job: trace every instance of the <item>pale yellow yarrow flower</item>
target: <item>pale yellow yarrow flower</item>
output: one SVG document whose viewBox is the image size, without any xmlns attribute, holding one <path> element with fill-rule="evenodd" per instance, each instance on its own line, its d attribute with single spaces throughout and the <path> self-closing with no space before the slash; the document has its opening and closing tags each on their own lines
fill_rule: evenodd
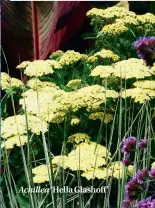
<svg viewBox="0 0 155 208">
<path fill-rule="evenodd" d="M 111 51 L 111 50 L 102 49 L 102 50 L 94 54 L 95 57 L 99 57 L 104 59 L 108 58 L 106 59 L 110 59 L 114 61 L 117 61 L 121 58 L 116 54 Z"/>
<path fill-rule="evenodd" d="M 40 77 L 44 75 L 52 74 L 53 72 L 53 70 L 50 64 L 47 62 L 43 60 L 36 60 L 28 64 L 25 70 L 24 69 L 24 74 L 31 77 L 37 76 L 35 77 Z"/>
<path fill-rule="evenodd" d="M 16 135 L 18 136 L 15 136 L 11 137 L 6 139 L 8 140 L 4 140 L 1 145 L 1 148 L 9 149 L 13 149 L 15 145 L 20 147 L 21 146 L 25 145 L 28 141 L 28 139 L 26 135 L 18 135 L 20 136 Z"/>
<path fill-rule="evenodd" d="M 149 89 L 155 89 L 155 80 L 138 80 L 140 81 L 135 81 L 137 82 L 133 83 L 133 86 L 140 88 Z"/>
<path fill-rule="evenodd" d="M 74 143 L 78 144 L 82 142 L 84 142 L 89 143 L 91 138 L 89 138 L 91 137 L 84 133 L 77 133 L 68 137 L 68 142 L 70 143 Z"/>
</svg>

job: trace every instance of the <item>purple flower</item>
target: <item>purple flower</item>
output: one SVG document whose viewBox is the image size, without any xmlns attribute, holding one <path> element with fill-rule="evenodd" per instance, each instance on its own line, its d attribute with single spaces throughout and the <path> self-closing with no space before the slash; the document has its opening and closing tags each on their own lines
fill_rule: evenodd
<svg viewBox="0 0 155 208">
<path fill-rule="evenodd" d="M 129 154 L 125 154 L 125 156 L 122 160 L 123 165 L 128 166 L 131 164 L 131 161 L 129 157 Z"/>
<path fill-rule="evenodd" d="M 129 202 L 130 200 L 130 205 L 134 203 L 134 202 L 138 197 L 138 196 L 141 192 L 142 190 L 143 192 L 143 185 L 145 180 L 148 176 L 148 171 L 145 167 L 144 169 L 138 171 L 135 177 L 128 182 L 125 187 L 125 201 L 124 199 L 123 204 L 124 208 L 127 208 L 129 207 Z M 132 207 L 131 205 L 130 207 Z M 126 207 L 125 206 L 126 204 Z"/>
<path fill-rule="evenodd" d="M 149 176 L 152 178 L 155 178 L 155 168 L 152 168 L 149 172 Z"/>
<path fill-rule="evenodd" d="M 136 175 L 137 181 L 141 184 L 143 184 L 144 180 L 148 177 L 148 172 L 147 168 L 145 168 L 143 169 L 138 171 Z"/>
<path fill-rule="evenodd" d="M 151 197 L 149 197 L 145 199 L 138 202 L 136 207 L 139 208 L 155 208 L 155 199 L 151 199 Z"/>
<path fill-rule="evenodd" d="M 125 199 L 123 202 L 123 207 L 121 208 L 132 208 L 133 207 L 130 199 Z"/>
<path fill-rule="evenodd" d="M 136 41 L 134 42 L 134 46 L 136 49 L 138 53 L 138 57 L 143 59 L 145 61 L 147 65 L 152 66 L 155 61 L 155 37 L 141 37 Z"/>
<path fill-rule="evenodd" d="M 134 178 L 132 179 L 126 184 L 125 189 L 125 199 L 130 199 L 132 201 L 136 199 L 138 195 L 142 190 L 142 184 L 139 183 L 137 179 L 138 178 Z"/>
<path fill-rule="evenodd" d="M 123 147 L 121 151 L 123 152 L 121 153 L 126 153 L 127 154 L 131 152 L 131 150 L 135 149 L 136 143 L 136 137 L 128 137 L 128 138 L 123 140 Z"/>
<path fill-rule="evenodd" d="M 148 140 L 146 139 L 141 139 L 138 143 L 138 145 L 140 149 L 148 147 L 147 146 Z"/>
</svg>

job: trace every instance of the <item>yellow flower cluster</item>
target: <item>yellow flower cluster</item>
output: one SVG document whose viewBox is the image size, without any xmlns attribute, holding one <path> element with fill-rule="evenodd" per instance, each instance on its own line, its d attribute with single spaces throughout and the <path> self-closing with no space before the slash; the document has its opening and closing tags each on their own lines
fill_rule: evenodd
<svg viewBox="0 0 155 208">
<path fill-rule="evenodd" d="M 87 12 L 87 16 L 92 18 L 97 17 L 101 18 L 102 19 L 109 20 L 113 19 L 111 20 L 118 18 L 123 18 L 127 16 L 135 17 L 137 15 L 134 12 L 128 11 L 128 9 L 121 7 L 114 6 L 112 7 L 107 7 L 109 8 L 102 10 L 104 9 L 100 9 L 94 8 L 92 9 Z"/>
<path fill-rule="evenodd" d="M 43 183 L 49 181 L 48 166 L 43 164 L 44 165 L 40 165 L 32 169 L 32 173 L 34 174 L 33 181 L 35 183 Z M 56 168 L 52 167 L 51 173 L 52 172 L 54 173 L 56 170 Z"/>
<path fill-rule="evenodd" d="M 73 50 L 69 50 L 63 54 L 60 59 L 59 63 L 63 66 L 67 66 L 72 65 L 76 63 L 82 58 L 82 54 L 78 53 L 80 52 L 76 52 Z"/>
<path fill-rule="evenodd" d="M 25 145 L 28 141 L 27 136 L 23 135 L 19 135 L 21 136 L 15 136 L 7 138 L 7 140 L 4 140 L 1 145 L 1 148 L 9 149 L 13 149 L 15 145 L 17 146 L 21 146 Z"/>
<path fill-rule="evenodd" d="M 86 62 L 90 63 L 94 63 L 98 61 L 98 58 L 93 55 L 92 56 L 88 56 L 86 60 Z"/>
<path fill-rule="evenodd" d="M 54 60 L 48 60 L 50 59 L 44 61 L 47 63 L 51 66 L 53 70 L 58 69 L 62 69 L 62 67 L 60 63 L 58 61 Z"/>
<path fill-rule="evenodd" d="M 16 68 L 19 69 L 25 70 L 24 69 L 32 62 L 28 61 L 23 61 L 23 62 L 19 64 Z"/>
<path fill-rule="evenodd" d="M 139 25 L 139 24 L 136 18 L 131 16 L 127 16 L 122 18 L 116 19 L 116 23 L 122 24 L 126 26 L 130 25 L 134 25 L 135 26 Z"/>
<path fill-rule="evenodd" d="M 48 91 L 45 89 L 41 89 L 38 93 L 32 89 L 27 91 L 28 92 L 23 93 L 23 97 L 25 97 L 25 100 L 23 99 L 20 100 L 20 104 L 24 107 L 26 103 L 26 106 L 27 112 L 34 115 L 41 116 L 43 120 L 45 119 L 46 121 L 55 123 L 59 123 L 63 122 L 65 115 L 69 112 L 75 112 L 83 108 L 90 110 L 98 108 L 105 102 L 107 98 L 116 98 L 118 97 L 118 93 L 116 91 L 112 90 L 105 90 L 104 87 L 97 85 L 93 85 L 91 86 L 84 87 L 76 91 L 70 92 L 66 92 L 62 90 L 59 90 L 54 87 L 50 87 Z"/>
<path fill-rule="evenodd" d="M 2 90 L 4 90 L 8 88 L 19 88 L 23 86 L 23 84 L 21 80 L 15 78 L 11 78 L 7 73 L 3 72 L 1 74 L 1 86 Z"/>
<path fill-rule="evenodd" d="M 95 113 L 91 113 L 89 116 L 89 119 L 94 120 L 98 120 L 98 119 L 102 120 L 103 116 L 104 116 L 104 123 L 108 123 L 113 120 L 113 115 L 109 113 L 107 113 L 104 115 L 104 112 L 93 112 Z"/>
<path fill-rule="evenodd" d="M 68 155 L 68 157 L 66 161 L 66 166 L 70 169 L 75 171 L 77 170 L 81 170 L 85 171 L 95 167 L 100 167 L 106 164 L 111 154 L 107 149 L 107 148 L 95 142 L 90 142 L 89 144 L 87 143 L 82 143 L 78 145 L 77 145 L 76 149 L 71 151 Z"/>
<path fill-rule="evenodd" d="M 32 169 L 32 173 L 34 174 L 33 181 L 35 183 L 41 183 L 48 182 L 49 180 L 48 166 L 44 164 L 40 165 Z M 51 173 L 55 173 L 57 169 L 57 167 L 61 167 L 65 169 L 67 168 L 65 164 L 66 160 L 67 160 L 67 156 L 63 156 L 61 155 L 59 156 L 55 156 L 51 161 L 52 165 L 51 169 Z"/>
<path fill-rule="evenodd" d="M 3 72 L 1 74 L 1 86 L 2 90 L 7 89 L 10 85 L 10 79 L 11 79 L 7 73 Z"/>
<path fill-rule="evenodd" d="M 117 62 L 118 63 L 114 64 L 114 71 L 113 75 L 117 77 L 126 78 L 124 79 L 137 78 L 141 78 L 153 76 L 152 75 L 150 71 L 147 66 L 143 63 L 143 60 L 134 58 L 130 58 L 130 59 Z"/>
<path fill-rule="evenodd" d="M 122 178 L 124 169 L 122 162 L 118 161 L 114 161 L 116 162 L 113 162 L 110 166 L 108 170 L 111 172 L 111 176 L 118 179 Z"/>
<path fill-rule="evenodd" d="M 2 124 L 2 138 L 7 139 L 7 138 L 19 135 L 23 135 L 27 133 L 27 128 L 33 133 L 39 135 L 42 130 L 40 122 L 40 119 L 38 117 L 30 115 L 27 116 L 27 122 L 26 119 L 26 115 L 15 115 L 17 116 L 12 116 L 5 119 Z M 43 130 L 45 133 L 48 129 L 47 123 L 44 121 L 42 121 L 43 129 Z"/>
<path fill-rule="evenodd" d="M 76 149 L 71 151 L 68 155 L 69 156 L 55 156 L 52 160 L 52 165 L 53 167 L 57 166 L 58 167 L 59 166 L 65 169 L 69 168 L 70 169 L 74 171 L 81 170 L 85 171 L 95 167 L 101 167 L 101 166 L 106 164 L 111 155 L 105 147 L 94 142 L 90 142 L 90 144 L 86 143 L 82 143 L 76 146 Z M 40 171 L 40 166 L 36 168 L 34 173 L 34 169 L 32 173 L 43 176 L 47 173 L 47 170 L 43 170 L 48 168 L 44 166 L 43 167 Z M 50 180 L 47 178 L 45 178 L 47 180 L 39 180 L 39 178 L 35 178 L 38 183 L 39 183 Z M 44 178 L 40 178 L 43 179 L 45 179 Z M 38 170 L 39 168 L 39 172 Z"/>
<path fill-rule="evenodd" d="M 109 173 L 107 169 L 106 168 L 102 168 L 98 167 L 99 168 L 92 168 L 82 173 L 81 176 L 86 178 L 88 180 L 96 178 L 99 179 L 105 179 L 109 177 L 108 173 L 109 175 Z"/>
<path fill-rule="evenodd" d="M 111 77 L 109 76 L 119 77 L 124 79 L 139 78 L 150 77 L 152 76 L 152 72 L 148 68 L 143 62 L 141 59 L 131 58 L 127 60 L 123 60 L 116 63 L 110 66 L 101 66 L 101 65 L 96 67 L 92 70 L 90 75 L 93 76 L 99 76 L 102 78 Z"/>
<path fill-rule="evenodd" d="M 46 81 L 40 81 L 40 80 L 36 78 L 32 78 L 34 79 L 30 79 L 27 83 L 27 86 L 32 89 L 34 90 L 38 90 L 39 91 L 41 89 L 46 88 L 47 90 L 47 87 L 53 87 L 51 88 L 56 87 L 58 90 L 58 88 L 55 83 Z"/>
<path fill-rule="evenodd" d="M 49 118 L 50 115 L 50 117 L 55 116 L 56 118 L 57 114 L 56 113 L 57 111 L 56 106 L 57 108 L 57 103 L 53 101 L 62 94 L 65 92 L 54 87 L 46 87 L 44 88 L 40 88 L 39 91 L 36 91 L 31 89 L 23 93 L 22 96 L 25 98 L 20 99 L 20 103 L 24 110 L 26 106 L 26 108 L 28 113 L 35 115 L 40 116 L 44 119 L 45 117 L 47 121 L 48 121 L 53 118 Z"/>
<path fill-rule="evenodd" d="M 155 90 L 149 89 L 138 88 L 135 88 L 131 89 L 126 89 L 126 90 L 122 92 L 122 96 L 123 98 L 130 97 L 135 101 L 133 102 L 140 103 L 145 103 L 143 102 L 148 101 L 152 99 L 155 99 Z"/>
<path fill-rule="evenodd" d="M 140 25 L 141 24 L 145 24 L 150 23 L 151 24 L 155 24 L 155 15 L 154 15 L 150 13 L 147 13 L 143 15 L 137 15 L 137 19 Z"/>
<path fill-rule="evenodd" d="M 81 87 L 81 80 L 79 79 L 73 79 L 75 80 L 70 80 L 67 85 L 67 87 L 71 88 L 71 89 L 75 90 Z"/>
<path fill-rule="evenodd" d="M 94 8 L 87 12 L 87 16 L 91 18 L 91 24 L 95 25 L 96 23 L 100 23 L 105 26 L 101 29 L 101 33 L 103 33 L 109 36 L 122 34 L 123 33 L 127 31 L 128 31 L 128 26 L 136 26 L 137 30 L 138 29 L 137 26 L 141 26 L 141 25 L 145 26 L 145 24 L 155 25 L 155 15 L 151 14 L 152 13 L 147 13 L 143 15 L 137 15 L 133 12 L 129 11 L 127 8 L 114 6 L 113 7 L 109 7 L 106 9 L 98 9 Z"/>
<path fill-rule="evenodd" d="M 128 175 L 131 177 L 133 177 L 134 171 L 134 166 L 133 165 L 129 165 L 128 168 Z"/>
<path fill-rule="evenodd" d="M 95 67 L 91 72 L 90 76 L 96 76 L 94 77 L 99 76 L 101 77 L 99 78 L 106 78 L 112 76 L 113 72 L 114 72 L 114 68 L 111 66 L 107 66 L 99 65 Z"/>
<path fill-rule="evenodd" d="M 102 154 L 102 156 L 97 155 L 96 154 L 94 158 L 94 150 L 93 141 L 92 144 L 91 142 L 92 146 L 87 144 L 87 146 L 86 147 L 85 143 L 78 145 L 78 146 L 77 149 L 72 151 L 68 156 L 64 156 L 60 155 L 61 156 L 55 156 L 52 160 L 52 168 L 51 172 L 53 172 L 54 173 L 59 166 L 65 169 L 69 168 L 70 169 L 74 171 L 81 170 L 85 171 L 81 174 L 81 176 L 86 178 L 88 180 L 96 178 L 99 179 L 105 179 L 110 177 L 118 179 L 122 178 L 123 174 L 124 168 L 121 162 L 117 161 L 113 162 L 108 169 L 100 166 L 107 164 L 106 156 Z M 36 175 L 33 178 L 33 182 L 36 183 L 43 183 L 49 181 L 48 170 L 47 166 L 45 165 L 41 165 L 32 169 L 32 173 Z M 131 164 L 129 167 L 128 165 L 128 174 L 131 178 L 133 176 L 133 172 L 134 168 Z M 103 148 L 103 152 L 107 151 L 105 147 L 105 150 L 103 146 L 99 145 L 102 146 L 99 148 Z M 88 148 L 91 147 L 90 151 Z M 81 146 L 80 149 L 78 147 Z M 77 152 L 75 151 L 78 150 Z M 85 152 L 82 151 L 84 150 Z"/>
<path fill-rule="evenodd" d="M 24 75 L 25 74 L 28 76 L 32 77 L 37 76 L 35 77 L 40 77 L 44 75 L 51 74 L 53 73 L 53 70 L 50 64 L 47 62 L 43 60 L 36 60 L 34 61 L 29 63 L 26 67 L 24 71 Z"/>
<path fill-rule="evenodd" d="M 52 166 L 57 167 L 61 167 L 65 169 L 67 168 L 66 162 L 68 158 L 68 157 L 64 155 L 58 155 L 60 156 L 55 156 L 52 160 Z"/>
<path fill-rule="evenodd" d="M 88 180 L 96 178 L 99 179 L 105 179 L 110 177 L 118 179 L 118 180 L 122 178 L 124 170 L 124 168 L 121 162 L 117 161 L 111 164 L 109 168 L 100 168 L 102 167 L 93 168 L 82 173 L 81 176 L 86 178 Z M 128 169 L 128 175 L 131 176 L 133 175 L 133 166 L 129 166 Z"/>
<path fill-rule="evenodd" d="M 112 23 L 114 24 L 109 24 L 104 26 L 101 31 L 103 33 L 106 35 L 111 35 L 111 36 L 115 35 L 119 35 L 127 31 L 128 31 L 128 29 L 125 25 L 118 23 Z"/>
<path fill-rule="evenodd" d="M 147 89 L 155 89 L 155 81 L 153 80 L 139 80 L 141 81 L 137 81 L 134 83 L 133 84 L 135 87 Z"/>
<path fill-rule="evenodd" d="M 73 118 L 72 116 L 71 122 L 71 126 L 74 126 L 79 124 L 80 123 L 80 119 L 78 117 L 74 116 Z"/>
<path fill-rule="evenodd" d="M 68 142 L 70 143 L 74 143 L 78 144 L 83 142 L 88 143 L 89 143 L 91 138 L 86 134 L 84 133 L 77 133 L 68 137 Z"/>
<path fill-rule="evenodd" d="M 102 50 L 94 54 L 95 57 L 99 57 L 105 59 L 105 58 L 110 59 L 114 61 L 117 61 L 121 58 L 119 56 L 114 53 L 110 50 L 102 49 Z"/>
</svg>

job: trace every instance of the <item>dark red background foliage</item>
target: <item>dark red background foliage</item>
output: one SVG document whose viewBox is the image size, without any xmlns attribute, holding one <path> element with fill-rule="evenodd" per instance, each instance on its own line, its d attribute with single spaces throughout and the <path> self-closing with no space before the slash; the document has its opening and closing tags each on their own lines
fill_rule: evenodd
<svg viewBox="0 0 155 208">
<path fill-rule="evenodd" d="M 61 48 L 61 46 L 68 42 L 68 41 L 77 30 L 82 27 L 82 26 L 86 20 L 86 12 L 90 9 L 89 2 L 72 1 L 64 2 L 54 1 L 56 2 L 2 2 L 2 46 L 4 50 L 7 60 L 11 63 L 11 68 L 13 68 L 21 62 L 25 60 L 46 59 L 49 52 L 53 52 Z"/>
</svg>

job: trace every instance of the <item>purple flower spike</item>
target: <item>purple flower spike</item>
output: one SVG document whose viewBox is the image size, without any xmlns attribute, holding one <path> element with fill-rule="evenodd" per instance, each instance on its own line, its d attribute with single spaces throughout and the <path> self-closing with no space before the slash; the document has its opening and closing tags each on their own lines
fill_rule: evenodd
<svg viewBox="0 0 155 208">
<path fill-rule="evenodd" d="M 146 139 L 141 139 L 138 143 L 138 145 L 140 149 L 148 147 L 147 146 L 148 140 Z"/>
<path fill-rule="evenodd" d="M 133 150 L 135 149 L 136 143 L 136 137 L 128 137 L 128 138 L 123 140 L 123 147 L 121 151 L 122 151 L 122 153 L 128 154 Z"/>
<path fill-rule="evenodd" d="M 136 41 L 134 42 L 134 46 L 136 49 L 138 53 L 138 57 L 142 59 L 146 62 L 147 65 L 152 66 L 155 61 L 155 37 L 141 37 Z"/>
<path fill-rule="evenodd" d="M 149 175 L 150 177 L 155 179 L 155 168 L 153 168 L 149 171 Z"/>
<path fill-rule="evenodd" d="M 138 202 L 136 207 L 139 208 L 155 208 L 155 199 L 151 199 L 151 197 L 149 197 L 145 199 Z"/>
</svg>

